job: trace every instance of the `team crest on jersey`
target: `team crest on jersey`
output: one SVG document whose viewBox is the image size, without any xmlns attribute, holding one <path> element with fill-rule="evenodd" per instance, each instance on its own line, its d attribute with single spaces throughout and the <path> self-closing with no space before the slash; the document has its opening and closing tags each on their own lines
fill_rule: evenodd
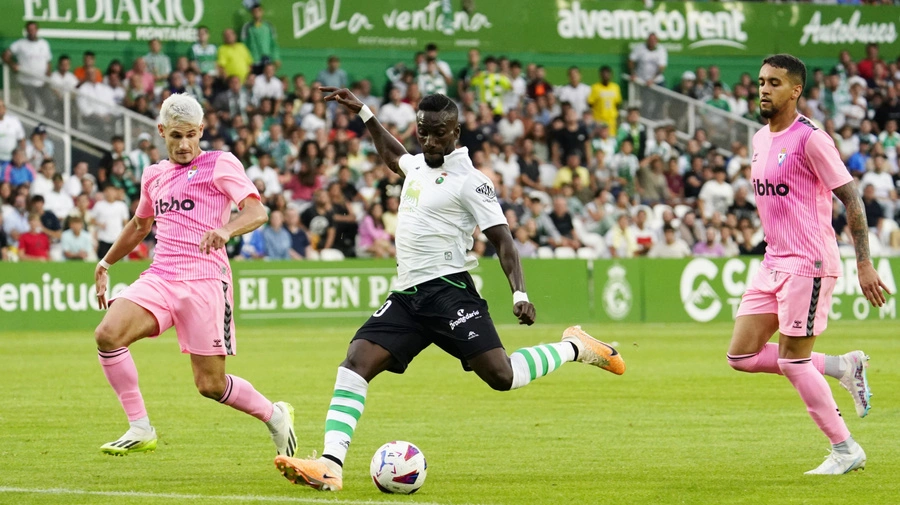
<svg viewBox="0 0 900 505">
<path fill-rule="evenodd" d="M 781 151 L 778 156 L 778 166 L 781 166 L 785 160 L 787 155 L 787 151 L 786 148 L 782 148 Z"/>
<path fill-rule="evenodd" d="M 442 172 L 441 174 L 435 181 L 436 184 L 441 184 L 444 182 L 445 178 L 448 174 L 446 172 Z"/>
<path fill-rule="evenodd" d="M 187 177 L 189 181 L 191 180 L 196 173 L 198 169 L 199 168 L 195 165 L 193 166 L 192 166 L 188 172 L 188 176 Z"/>
</svg>

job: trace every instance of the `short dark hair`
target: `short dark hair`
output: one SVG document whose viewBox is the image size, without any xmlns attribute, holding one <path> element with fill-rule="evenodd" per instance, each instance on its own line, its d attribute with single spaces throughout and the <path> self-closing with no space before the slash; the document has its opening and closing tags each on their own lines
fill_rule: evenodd
<svg viewBox="0 0 900 505">
<path fill-rule="evenodd" d="M 607 65 L 604 65 L 599 68 L 600 73 L 601 72 L 612 72 L 612 71 L 611 67 Z"/>
<path fill-rule="evenodd" d="M 430 43 L 425 46 L 425 50 L 428 51 L 437 51 L 438 49 L 437 45 L 434 43 Z"/>
<path fill-rule="evenodd" d="M 450 98 L 443 94 L 436 93 L 427 96 L 420 101 L 419 106 L 419 111 L 428 112 L 445 113 L 452 116 L 454 119 L 458 118 L 458 109 L 455 103 Z"/>
<path fill-rule="evenodd" d="M 58 61 L 60 62 L 64 60 L 69 60 L 71 59 L 69 55 L 67 54 L 63 54 L 59 56 Z"/>
<path fill-rule="evenodd" d="M 497 62 L 496 58 L 493 56 L 489 56 L 484 59 L 485 66 L 486 65 L 490 63 L 496 64 Z"/>
<path fill-rule="evenodd" d="M 92 51 L 85 51 L 83 54 L 83 56 L 88 56 L 95 57 L 95 53 Z"/>
<path fill-rule="evenodd" d="M 579 67 L 575 65 L 572 65 L 567 69 L 567 73 L 573 71 L 571 70 L 575 70 L 580 71 Z"/>
<path fill-rule="evenodd" d="M 510 62 L 510 67 L 513 68 L 520 68 L 522 67 L 522 63 L 517 59 L 515 59 Z"/>
<path fill-rule="evenodd" d="M 770 56 L 763 60 L 763 65 L 769 65 L 776 68 L 781 68 L 786 70 L 788 75 L 802 86 L 805 87 L 807 75 L 807 70 L 805 64 L 797 58 L 789 54 L 782 53 Z"/>
</svg>

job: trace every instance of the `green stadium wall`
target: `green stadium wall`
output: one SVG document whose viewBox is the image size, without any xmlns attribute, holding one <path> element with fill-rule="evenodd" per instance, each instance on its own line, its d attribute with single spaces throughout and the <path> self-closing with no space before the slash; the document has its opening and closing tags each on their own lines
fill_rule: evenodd
<svg viewBox="0 0 900 505">
<path fill-rule="evenodd" d="M 658 2 L 649 10 L 632 0 L 589 0 L 560 2 L 556 0 L 481 0 L 265 0 L 266 18 L 276 27 L 282 52 L 282 74 L 304 73 L 312 80 L 330 54 L 339 54 L 351 79 L 370 78 L 376 85 L 384 83 L 386 69 L 399 61 L 410 63 L 415 52 L 434 41 L 441 49 L 441 56 L 455 71 L 465 65 L 466 50 L 475 46 L 485 54 L 501 55 L 546 65 L 551 82 L 565 82 L 565 69 L 574 64 L 589 70 L 607 64 L 624 71 L 628 52 L 652 31 L 658 33 L 670 56 L 667 75 L 672 86 L 684 70 L 717 63 L 726 82 L 735 82 L 743 71 L 754 75 L 763 56 L 778 52 L 790 52 L 803 58 L 810 68 L 834 66 L 839 50 L 848 49 L 856 60 L 863 57 L 866 42 L 879 42 L 884 58 L 892 59 L 900 54 L 899 32 L 900 9 L 890 6 L 856 7 L 735 2 Z M 210 26 L 212 43 L 219 43 L 224 27 L 239 29 L 250 17 L 240 0 L 6 0 L 0 24 L 0 47 L 5 47 L 21 35 L 25 21 L 38 21 L 56 56 L 67 52 L 78 67 L 83 50 L 93 50 L 102 69 L 115 57 L 128 63 L 147 52 L 147 40 L 156 36 L 164 41 L 164 50 L 172 57 L 186 54 L 199 25 Z M 595 82 L 597 73 L 585 69 L 584 81 Z"/>
<path fill-rule="evenodd" d="M 661 323 L 731 321 L 745 287 L 760 264 L 760 258 L 739 258 L 723 259 L 696 258 L 681 260 L 523 260 L 529 296 L 536 307 L 538 322 L 556 324 L 636 322 Z M 348 260 L 341 262 L 233 262 L 235 315 L 238 327 L 290 325 L 314 326 L 359 325 L 381 306 L 397 276 L 395 262 L 388 260 Z M 16 331 L 92 330 L 102 318 L 94 295 L 92 263 L 0 263 L 0 333 Z M 843 260 L 844 276 L 838 281 L 831 309 L 831 320 L 898 320 L 896 297 L 891 295 L 883 308 L 871 308 L 857 284 L 855 259 Z M 496 260 L 485 260 L 472 272 L 476 285 L 492 309 L 492 316 L 496 323 L 515 323 L 508 281 Z M 137 278 L 148 264 L 140 262 L 122 262 L 111 269 L 111 294 L 118 293 Z M 874 263 L 881 277 L 894 294 L 900 277 L 900 258 L 877 258 Z"/>
</svg>

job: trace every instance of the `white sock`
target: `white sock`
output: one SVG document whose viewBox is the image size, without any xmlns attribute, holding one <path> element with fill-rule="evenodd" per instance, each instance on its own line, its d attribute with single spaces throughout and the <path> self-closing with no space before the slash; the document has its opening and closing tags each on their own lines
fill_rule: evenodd
<svg viewBox="0 0 900 505">
<path fill-rule="evenodd" d="M 334 392 L 326 419 L 323 456 L 338 465 L 342 465 L 344 461 L 351 442 L 352 435 L 364 410 L 368 384 L 360 375 L 344 367 L 339 367 L 337 373 Z"/>
<path fill-rule="evenodd" d="M 551 344 L 546 344 L 520 349 L 514 352 L 510 357 L 510 361 L 513 371 L 513 381 L 510 389 L 515 389 L 525 386 L 532 381 L 558 369 L 563 363 L 575 360 L 575 348 L 570 342 L 558 342 Z"/>
<path fill-rule="evenodd" d="M 134 430 L 140 432 L 148 432 L 152 429 L 149 421 L 149 417 L 146 415 L 138 419 L 129 422 L 131 430 Z"/>
<path fill-rule="evenodd" d="M 265 423 L 269 430 L 274 433 L 278 428 L 280 424 L 283 420 L 284 414 L 282 410 L 277 406 L 273 404 L 273 411 L 271 415 L 269 420 Z"/>
<path fill-rule="evenodd" d="M 844 454 L 848 454 L 859 445 L 851 436 L 844 441 L 837 444 L 833 444 L 833 451 Z"/>
<path fill-rule="evenodd" d="M 839 379 L 841 378 L 846 371 L 846 365 L 842 356 L 838 356 L 826 355 L 824 361 L 824 375 Z"/>
</svg>

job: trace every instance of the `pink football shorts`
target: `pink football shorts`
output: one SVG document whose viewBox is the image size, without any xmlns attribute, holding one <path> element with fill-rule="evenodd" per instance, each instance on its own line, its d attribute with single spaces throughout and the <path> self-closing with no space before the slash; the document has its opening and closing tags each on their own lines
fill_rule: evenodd
<svg viewBox="0 0 900 505">
<path fill-rule="evenodd" d="M 836 277 L 806 277 L 775 271 L 761 265 L 743 296 L 736 316 L 776 313 L 779 321 L 779 330 L 783 335 L 796 337 L 817 336 L 826 330 Z"/>
<path fill-rule="evenodd" d="M 234 355 L 236 351 L 235 328 L 233 317 L 233 290 L 231 285 L 217 279 L 206 279 L 186 281 L 167 281 L 154 274 L 146 273 L 115 297 L 127 299 L 147 310 L 155 317 L 158 324 L 158 331 L 155 337 L 174 326 L 182 353 L 196 354 L 205 356 L 216 355 Z"/>
</svg>

